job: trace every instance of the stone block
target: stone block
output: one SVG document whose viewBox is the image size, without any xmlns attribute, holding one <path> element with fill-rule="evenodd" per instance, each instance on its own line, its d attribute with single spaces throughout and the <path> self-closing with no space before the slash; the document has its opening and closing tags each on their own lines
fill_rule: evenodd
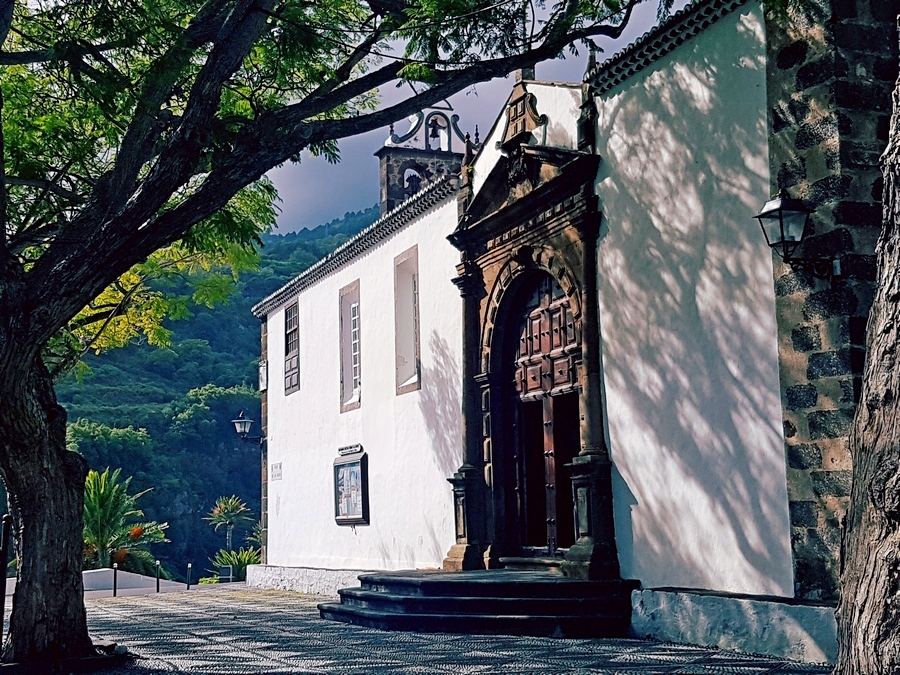
<svg viewBox="0 0 900 675">
<path fill-rule="evenodd" d="M 838 438 L 846 436 L 849 432 L 854 413 L 854 409 L 838 409 L 830 410 L 815 411 L 808 414 L 807 419 L 809 427 L 809 436 L 811 440 L 816 440 L 830 438 Z"/>
<path fill-rule="evenodd" d="M 807 150 L 829 140 L 836 139 L 838 135 L 838 127 L 836 117 L 827 116 L 818 118 L 814 120 L 802 122 L 798 129 L 795 140 L 795 145 L 798 150 Z"/>
<path fill-rule="evenodd" d="M 807 320 L 824 319 L 840 316 L 850 316 L 854 314 L 858 305 L 858 299 L 852 290 L 846 286 L 830 289 L 811 294 L 803 304 L 803 313 Z"/>
<path fill-rule="evenodd" d="M 890 127 L 890 115 L 882 115 L 877 118 L 876 123 L 876 132 L 877 140 L 885 142 L 889 139 Z"/>
<path fill-rule="evenodd" d="M 787 445 L 787 452 L 788 464 L 790 468 L 806 470 L 811 469 L 818 469 L 822 468 L 822 453 L 818 445 L 814 444 Z"/>
<path fill-rule="evenodd" d="M 875 143 L 859 144 L 847 141 L 844 141 L 841 146 L 841 160 L 845 168 L 865 168 L 878 166 L 881 154 L 884 148 Z"/>
<path fill-rule="evenodd" d="M 900 2 L 897 0 L 870 0 L 869 4 L 872 17 L 875 21 L 882 22 L 886 22 L 892 25 L 896 22 L 898 15 L 900 15 Z"/>
<path fill-rule="evenodd" d="M 874 255 L 862 255 L 848 254 L 840 257 L 841 265 L 841 277 L 845 278 L 862 280 L 875 282 L 877 275 L 877 269 L 876 260 Z"/>
<path fill-rule="evenodd" d="M 806 168 L 804 164 L 796 159 L 782 164 L 778 171 L 778 185 L 790 186 L 797 185 L 806 178 Z"/>
<path fill-rule="evenodd" d="M 797 435 L 797 429 L 795 424 L 790 420 L 784 420 L 783 424 L 784 434 L 785 438 L 791 438 Z"/>
<path fill-rule="evenodd" d="M 816 209 L 827 201 L 839 199 L 845 195 L 849 189 L 852 183 L 852 177 L 844 175 L 834 175 L 818 180 L 811 185 L 806 199 L 809 205 Z"/>
<path fill-rule="evenodd" d="M 787 388 L 785 394 L 787 408 L 791 410 L 800 410 L 813 407 L 817 404 L 818 392 L 815 386 L 807 384 L 808 385 L 796 385 Z"/>
<path fill-rule="evenodd" d="M 834 0 L 832 5 L 836 18 L 843 19 L 855 18 L 857 15 L 856 0 Z"/>
<path fill-rule="evenodd" d="M 852 472 L 847 470 L 827 471 L 810 471 L 811 484 L 814 493 L 819 497 L 829 496 L 838 497 L 848 497 L 850 494 Z"/>
<path fill-rule="evenodd" d="M 791 295 L 795 293 L 805 293 L 813 290 L 812 280 L 809 276 L 790 270 L 775 281 L 775 291 L 776 297 L 783 297 Z"/>
<path fill-rule="evenodd" d="M 854 201 L 842 201 L 836 207 L 834 212 L 836 224 L 840 225 L 859 226 L 875 226 L 880 227 L 882 216 L 882 207 L 880 203 L 870 203 Z"/>
<path fill-rule="evenodd" d="M 793 349 L 798 352 L 807 352 L 820 350 L 822 345 L 819 327 L 815 325 L 802 326 L 792 329 L 791 338 Z"/>
<path fill-rule="evenodd" d="M 776 60 L 777 67 L 783 70 L 790 69 L 803 63 L 809 51 L 809 44 L 802 40 L 798 40 L 789 44 L 785 47 L 779 50 Z"/>
<path fill-rule="evenodd" d="M 828 377 L 853 374 L 853 370 L 850 349 L 842 349 L 837 351 L 821 352 L 813 353 L 809 355 L 807 374 L 808 379 L 813 380 Z"/>
<path fill-rule="evenodd" d="M 837 46 L 848 50 L 867 51 L 878 45 L 888 45 L 892 39 L 896 41 L 896 34 L 885 26 L 879 25 L 868 25 L 844 21 L 834 24 L 834 39 Z"/>
<path fill-rule="evenodd" d="M 873 65 L 873 74 L 876 79 L 892 84 L 897 80 L 898 74 L 898 65 L 895 59 L 883 58 L 875 58 Z"/>
<path fill-rule="evenodd" d="M 822 234 L 808 237 L 804 240 L 802 252 L 805 257 L 816 257 L 820 258 L 835 257 L 842 253 L 853 249 L 853 238 L 849 231 L 845 228 L 838 228 Z"/>
<path fill-rule="evenodd" d="M 812 528 L 804 530 L 795 529 L 792 535 L 792 539 L 795 561 L 795 593 L 797 597 L 810 600 L 835 601 L 837 596 L 837 578 L 835 562 L 828 547 L 817 530 Z"/>
<path fill-rule="evenodd" d="M 823 83 L 833 77 L 835 73 L 835 65 L 833 59 L 824 57 L 807 63 L 799 68 L 796 78 L 797 89 L 804 90 Z"/>
<path fill-rule="evenodd" d="M 835 104 L 839 107 L 851 110 L 873 110 L 881 112 L 890 110 L 891 105 L 889 88 L 880 83 L 876 84 L 858 81 L 837 80 L 834 86 Z M 883 44 L 887 44 L 886 40 Z"/>
<path fill-rule="evenodd" d="M 818 511 L 816 502 L 810 501 L 802 501 L 798 502 L 789 502 L 789 508 L 791 525 L 795 527 L 812 528 L 818 526 Z"/>
</svg>

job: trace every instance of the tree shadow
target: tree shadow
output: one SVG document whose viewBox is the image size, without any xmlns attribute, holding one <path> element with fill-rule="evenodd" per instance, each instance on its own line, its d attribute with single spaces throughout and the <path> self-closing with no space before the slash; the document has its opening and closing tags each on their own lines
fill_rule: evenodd
<svg viewBox="0 0 900 675">
<path fill-rule="evenodd" d="M 620 548 L 623 574 L 641 579 L 645 586 L 674 586 L 793 596 L 793 579 L 778 369 L 777 336 L 771 254 L 752 216 L 770 194 L 765 89 L 765 35 L 758 9 L 745 7 L 600 99 L 598 150 L 603 159 L 597 187 L 604 219 L 599 248 L 601 326 L 605 396 L 611 451 L 622 480 L 615 483 L 617 533 L 630 532 L 631 546 Z"/>
</svg>

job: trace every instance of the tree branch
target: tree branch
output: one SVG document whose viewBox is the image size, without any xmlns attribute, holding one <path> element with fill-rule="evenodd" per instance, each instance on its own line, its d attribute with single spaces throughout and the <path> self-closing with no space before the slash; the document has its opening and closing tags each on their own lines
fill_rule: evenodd
<svg viewBox="0 0 900 675">
<path fill-rule="evenodd" d="M 85 199 L 80 195 L 57 184 L 56 182 L 44 179 L 29 179 L 6 175 L 5 178 L 5 184 L 10 185 L 34 187 L 53 193 L 68 200 L 73 203 L 77 204 L 84 203 Z"/>
</svg>

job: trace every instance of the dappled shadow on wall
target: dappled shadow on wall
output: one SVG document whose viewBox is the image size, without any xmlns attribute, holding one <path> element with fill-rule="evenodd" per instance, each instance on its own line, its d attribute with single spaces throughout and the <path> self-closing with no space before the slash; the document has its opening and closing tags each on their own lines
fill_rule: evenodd
<svg viewBox="0 0 900 675">
<path fill-rule="evenodd" d="M 623 572 L 641 579 L 646 586 L 682 586 L 792 596 L 792 576 L 778 374 L 771 255 L 752 216 L 769 195 L 763 28 L 755 15 L 744 12 L 728 30 L 726 41 L 710 37 L 679 52 L 679 61 L 625 85 L 622 94 L 605 95 L 599 122 L 599 151 L 603 159 L 598 187 L 604 218 L 599 249 L 604 377 L 612 453 L 623 482 L 617 488 L 617 531 L 631 543 L 622 552 Z"/>
<path fill-rule="evenodd" d="M 462 445 L 461 432 L 460 392 L 461 380 L 460 368 L 455 355 L 444 338 L 432 330 L 428 340 L 428 349 L 424 354 L 422 366 L 422 388 L 419 394 L 419 403 L 430 443 L 430 449 L 434 461 L 444 476 L 450 477 L 457 471 L 462 461 L 461 449 Z"/>
</svg>

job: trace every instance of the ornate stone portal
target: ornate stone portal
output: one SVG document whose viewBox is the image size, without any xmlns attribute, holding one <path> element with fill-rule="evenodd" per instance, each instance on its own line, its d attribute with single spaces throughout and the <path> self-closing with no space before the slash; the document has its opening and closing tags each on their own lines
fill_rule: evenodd
<svg viewBox="0 0 900 675">
<path fill-rule="evenodd" d="M 447 570 L 499 568 L 503 556 L 562 557 L 562 572 L 577 578 L 612 579 L 620 576 L 613 527 L 610 457 L 604 439 L 601 402 L 596 247 L 601 218 L 593 188 L 600 157 L 591 153 L 534 144 L 548 121 L 535 110 L 532 96 L 520 82 L 511 96 L 501 158 L 474 199 L 467 169 L 472 155 L 464 157 L 459 226 L 449 240 L 462 252 L 456 282 L 463 296 L 463 409 L 464 463 L 450 480 L 454 492 L 457 541 L 443 563 Z"/>
</svg>

